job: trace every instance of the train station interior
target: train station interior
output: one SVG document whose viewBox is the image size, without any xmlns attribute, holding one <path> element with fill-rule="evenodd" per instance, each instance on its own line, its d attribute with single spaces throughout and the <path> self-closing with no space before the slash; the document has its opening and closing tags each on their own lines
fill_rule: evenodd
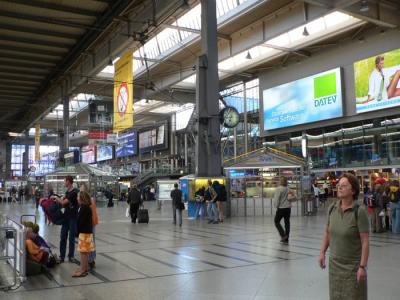
<svg viewBox="0 0 400 300">
<path fill-rule="evenodd" d="M 71 1 L 39 0 L 0 0 L 0 300 L 67 299 L 313 299 L 317 300 L 399 299 L 397 258 L 400 240 L 400 0 L 91 0 Z"/>
</svg>

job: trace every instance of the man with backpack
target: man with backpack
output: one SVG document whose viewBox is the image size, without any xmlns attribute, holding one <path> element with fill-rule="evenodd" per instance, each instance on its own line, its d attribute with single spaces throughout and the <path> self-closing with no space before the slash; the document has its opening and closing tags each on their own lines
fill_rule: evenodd
<svg viewBox="0 0 400 300">
<path fill-rule="evenodd" d="M 53 196 L 56 200 L 59 203 L 65 208 L 64 215 L 64 221 L 61 226 L 60 241 L 60 263 L 64 262 L 65 257 L 66 253 L 67 237 L 69 242 L 69 247 L 68 258 L 69 262 L 75 262 L 74 256 L 75 248 L 75 238 L 77 230 L 78 203 L 77 200 L 78 190 L 73 187 L 73 180 L 72 176 L 65 176 L 64 184 L 67 190 L 63 199 L 57 196 Z"/>
<path fill-rule="evenodd" d="M 176 215 L 178 212 L 179 223 L 180 228 L 182 225 L 182 212 L 184 205 L 183 201 L 182 203 L 182 198 L 183 194 L 181 190 L 178 187 L 178 183 L 175 183 L 174 185 L 174 189 L 171 191 L 170 196 L 172 200 L 173 214 L 173 224 L 176 225 Z"/>
<path fill-rule="evenodd" d="M 131 221 L 132 223 L 136 223 L 137 216 L 140 204 L 142 203 L 142 199 L 141 192 L 138 190 L 137 185 L 134 185 L 132 189 L 131 189 L 129 193 L 127 202 L 130 206 L 130 211 Z"/>
</svg>

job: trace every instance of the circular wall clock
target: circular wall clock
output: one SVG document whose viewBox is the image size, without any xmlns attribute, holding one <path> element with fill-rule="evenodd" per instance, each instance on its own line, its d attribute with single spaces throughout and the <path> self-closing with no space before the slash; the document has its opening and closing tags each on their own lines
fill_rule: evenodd
<svg viewBox="0 0 400 300">
<path fill-rule="evenodd" d="M 220 113 L 221 124 L 225 127 L 228 128 L 233 128 L 237 126 L 240 120 L 240 116 L 239 113 L 235 107 L 229 106 L 227 106 L 221 110 Z"/>
</svg>

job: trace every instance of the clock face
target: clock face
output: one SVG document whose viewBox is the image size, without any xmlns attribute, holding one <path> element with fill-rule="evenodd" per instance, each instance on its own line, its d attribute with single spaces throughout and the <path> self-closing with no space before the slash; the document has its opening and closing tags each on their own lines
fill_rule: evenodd
<svg viewBox="0 0 400 300">
<path fill-rule="evenodd" d="M 221 113 L 222 113 L 222 125 L 228 128 L 233 128 L 237 126 L 240 120 L 240 116 L 236 108 L 228 106 L 223 109 Z"/>
</svg>

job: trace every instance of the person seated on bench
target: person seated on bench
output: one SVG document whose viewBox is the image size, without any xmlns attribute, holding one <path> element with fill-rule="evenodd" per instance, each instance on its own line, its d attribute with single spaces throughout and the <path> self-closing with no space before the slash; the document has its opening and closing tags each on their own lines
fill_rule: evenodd
<svg viewBox="0 0 400 300">
<path fill-rule="evenodd" d="M 35 262 L 37 262 L 43 265 L 47 265 L 49 256 L 48 249 L 44 248 L 45 247 L 40 247 L 36 244 L 35 244 L 34 240 L 36 236 L 33 231 L 33 229 L 28 227 L 27 229 L 26 240 L 27 258 Z"/>
</svg>

